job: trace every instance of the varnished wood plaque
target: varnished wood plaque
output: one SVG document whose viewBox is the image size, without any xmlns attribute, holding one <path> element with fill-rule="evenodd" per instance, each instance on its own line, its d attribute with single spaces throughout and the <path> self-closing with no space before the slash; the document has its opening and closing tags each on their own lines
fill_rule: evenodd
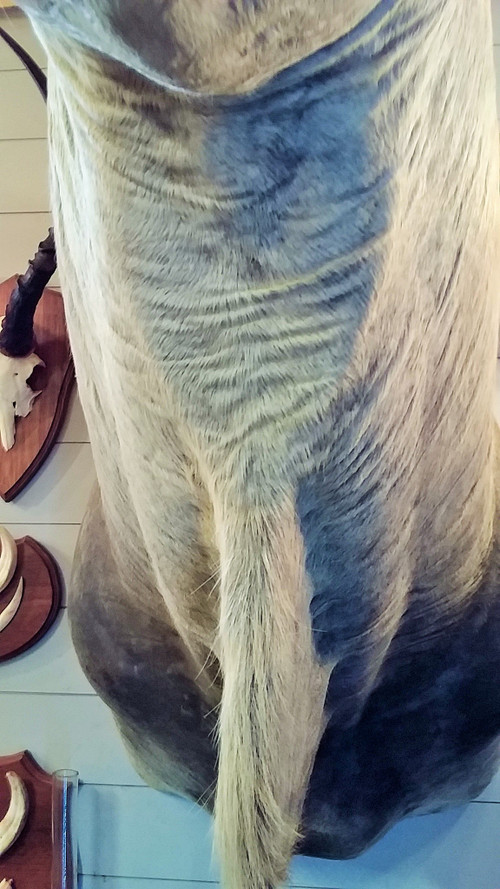
<svg viewBox="0 0 500 889">
<path fill-rule="evenodd" d="M 25 651 L 37 642 L 47 631 L 54 621 L 61 604 L 62 588 L 57 566 L 51 555 L 38 543 L 29 536 L 16 541 L 18 553 L 18 561 L 14 576 L 6 589 L 0 593 L 0 612 L 6 607 L 14 596 L 20 577 L 24 577 L 24 592 L 19 608 L 13 619 L 0 634 L 0 662 L 12 658 Z M 0 667 L 0 688 L 1 686 L 1 665 Z"/>
<path fill-rule="evenodd" d="M 25 418 L 16 418 L 16 439 L 11 451 L 5 451 L 0 447 L 0 496 L 6 501 L 12 501 L 33 477 L 50 452 L 64 419 L 74 379 L 74 371 L 66 329 L 62 296 L 59 292 L 46 288 L 37 308 L 35 316 L 34 329 L 36 340 L 36 353 L 45 362 L 46 368 L 37 367 L 30 380 L 33 390 L 43 389 L 42 393 L 36 400 L 30 414 Z M 0 285 L 0 317 L 5 314 L 5 309 L 18 278 L 14 276 Z"/>
<path fill-rule="evenodd" d="M 10 789 L 5 774 L 9 771 L 16 772 L 25 783 L 29 798 L 29 810 L 26 824 L 18 839 L 13 845 L 0 859 L 0 881 L 5 878 L 14 880 L 15 889 L 50 889 L 51 883 L 52 848 L 52 779 L 50 774 L 41 769 L 28 752 L 24 751 L 13 755 L 0 757 L 0 819 L 6 814 L 10 800 Z"/>
</svg>

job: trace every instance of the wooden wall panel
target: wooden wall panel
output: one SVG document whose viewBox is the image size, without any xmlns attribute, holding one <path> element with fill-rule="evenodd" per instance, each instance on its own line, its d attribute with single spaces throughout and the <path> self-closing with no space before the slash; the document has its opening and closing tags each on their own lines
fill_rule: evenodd
<svg viewBox="0 0 500 889">
<path fill-rule="evenodd" d="M 47 124 L 46 107 L 38 90 L 27 71 L 23 70 L 2 71 L 2 82 L 0 92 L 0 140 L 11 139 L 44 138 L 47 134 Z"/>
<path fill-rule="evenodd" d="M 0 25 L 10 33 L 12 37 L 19 42 L 42 68 L 46 68 L 47 64 L 46 55 L 34 33 L 30 21 L 18 10 L 0 13 Z M 22 63 L 11 49 L 4 42 L 0 40 L 0 71 L 11 70 L 25 70 Z"/>
<path fill-rule="evenodd" d="M 86 679 L 79 665 L 71 640 L 67 612 L 66 608 L 62 608 L 54 625 L 39 643 L 29 651 L 2 665 L 0 676 L 1 690 L 12 695 L 25 694 L 78 694 L 93 695 L 94 691 Z"/>
<path fill-rule="evenodd" d="M 95 473 L 89 444 L 57 444 L 39 473 L 13 502 L 7 504 L 0 501 L 0 524 L 21 523 L 31 524 L 38 523 L 45 524 L 50 516 L 51 521 L 66 524 L 79 524 L 82 520 L 88 498 L 94 482 Z"/>
<path fill-rule="evenodd" d="M 168 880 L 154 880 L 142 879 L 134 883 L 132 888 L 129 878 L 120 878 L 97 876 L 91 876 L 85 875 L 82 879 L 81 889 L 217 889 L 218 883 Z"/>
<path fill-rule="evenodd" d="M 492 0 L 493 27 L 493 40 L 494 44 L 500 44 L 500 0 Z"/>
<path fill-rule="evenodd" d="M 118 737 L 113 718 L 108 707 L 94 694 L 76 694 L 61 692 L 54 694 L 9 693 L 5 692 L 0 695 L 0 711 L 2 716 L 1 745 L 0 753 L 29 749 L 42 768 L 50 772 L 60 768 L 72 768 L 79 771 L 81 780 L 89 784 L 139 785 L 143 783 L 130 764 Z M 91 828 L 91 822 L 84 819 L 81 832 L 83 842 L 87 830 Z M 112 837 L 119 824 L 112 821 L 110 830 Z"/>
<path fill-rule="evenodd" d="M 298 857 L 293 861 L 290 884 L 298 886 L 351 889 L 473 889 L 495 889 L 499 884 L 499 867 L 500 805 L 475 803 L 468 806 L 437 815 L 416 817 L 400 823 L 369 851 L 355 860 L 340 862 Z M 218 880 L 217 870 L 210 865 L 211 845 L 211 820 L 209 815 L 194 807 L 190 801 L 152 791 L 147 788 L 85 787 L 81 791 L 81 808 L 83 820 L 93 818 L 93 829 L 86 832 L 81 848 L 83 872 L 120 876 L 193 881 Z M 107 843 L 103 838 L 109 817 L 116 828 Z"/>
<path fill-rule="evenodd" d="M 46 138 L 23 140 L 0 140 L 1 213 L 48 213 L 49 209 L 48 166 L 48 151 Z M 42 230 L 39 239 L 44 234 Z"/>
<path fill-rule="evenodd" d="M 23 274 L 27 267 L 29 259 L 33 257 L 40 241 L 45 238 L 52 223 L 51 215 L 47 213 L 6 213 L 2 212 L 3 191 L 0 178 L 0 281 L 6 280 L 14 274 Z M 51 280 L 51 286 L 60 284 L 57 272 Z M 1 89 L 1 78 L 0 74 L 0 91 Z M 19 174 L 21 183 L 21 171 Z"/>
</svg>

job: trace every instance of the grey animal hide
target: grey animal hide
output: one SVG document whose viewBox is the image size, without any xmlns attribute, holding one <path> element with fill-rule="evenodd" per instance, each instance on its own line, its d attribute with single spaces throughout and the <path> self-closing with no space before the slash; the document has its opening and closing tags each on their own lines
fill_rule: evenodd
<svg viewBox="0 0 500 889">
<path fill-rule="evenodd" d="M 498 312 L 498 157 L 489 0 L 329 0 L 50 0 L 24 0 L 49 55 L 51 174 L 58 252 L 73 352 L 99 480 L 80 539 L 70 598 L 74 642 L 87 675 L 114 712 L 137 770 L 154 786 L 186 794 L 215 808 L 216 833 L 226 884 L 233 889 L 264 889 L 283 880 L 292 850 L 333 857 L 356 856 L 403 816 L 469 800 L 488 783 L 497 765 L 500 724 L 500 591 L 498 572 L 498 431 L 492 415 Z"/>
</svg>

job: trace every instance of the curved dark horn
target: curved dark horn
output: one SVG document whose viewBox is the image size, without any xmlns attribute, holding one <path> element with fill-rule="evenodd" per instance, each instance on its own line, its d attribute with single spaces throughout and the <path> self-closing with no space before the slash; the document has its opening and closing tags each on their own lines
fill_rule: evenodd
<svg viewBox="0 0 500 889">
<path fill-rule="evenodd" d="M 48 237 L 40 243 L 34 259 L 29 261 L 29 267 L 25 274 L 18 277 L 17 284 L 10 297 L 0 333 L 0 351 L 11 357 L 21 357 L 30 353 L 34 347 L 33 322 L 36 308 L 45 288 L 57 267 L 53 229 L 50 228 Z"/>
<path fill-rule="evenodd" d="M 16 40 L 0 26 L 0 35 L 22 62 L 38 87 L 45 101 L 47 101 L 47 80 L 46 76 L 42 70 L 33 59 Z"/>
</svg>

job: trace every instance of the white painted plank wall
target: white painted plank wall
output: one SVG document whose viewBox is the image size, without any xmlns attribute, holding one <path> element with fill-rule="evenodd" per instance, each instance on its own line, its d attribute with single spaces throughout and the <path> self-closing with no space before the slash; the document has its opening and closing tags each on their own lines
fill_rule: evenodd
<svg viewBox="0 0 500 889">
<path fill-rule="evenodd" d="M 190 802 L 149 790 L 133 771 L 119 742 L 110 712 L 96 696 L 81 671 L 72 650 L 65 606 L 48 636 L 32 650 L 0 668 L 0 755 L 27 747 L 47 770 L 70 766 L 79 769 L 82 779 L 79 838 L 82 870 L 82 889 L 129 889 L 133 884 L 145 889 L 204 889 L 219 879 L 210 862 L 210 818 Z M 290 881 L 295 886 L 329 889 L 500 889 L 500 775 L 475 803 L 443 814 L 410 819 L 399 825 L 371 850 L 355 861 L 339 862 L 295 858 Z M 38 93 L 11 50 L 0 44 L 0 280 L 23 269 L 50 223 L 47 179 L 46 116 Z M 94 477 L 90 447 L 81 409 L 75 397 L 58 445 L 36 479 L 13 504 L 0 504 L 0 520 L 18 537 L 31 534 L 53 552 L 67 582 L 78 529 Z M 44 56 L 25 19 L 11 12 L 1 23 L 44 65 Z M 500 0 L 493 0 L 498 92 L 500 97 Z"/>
</svg>

